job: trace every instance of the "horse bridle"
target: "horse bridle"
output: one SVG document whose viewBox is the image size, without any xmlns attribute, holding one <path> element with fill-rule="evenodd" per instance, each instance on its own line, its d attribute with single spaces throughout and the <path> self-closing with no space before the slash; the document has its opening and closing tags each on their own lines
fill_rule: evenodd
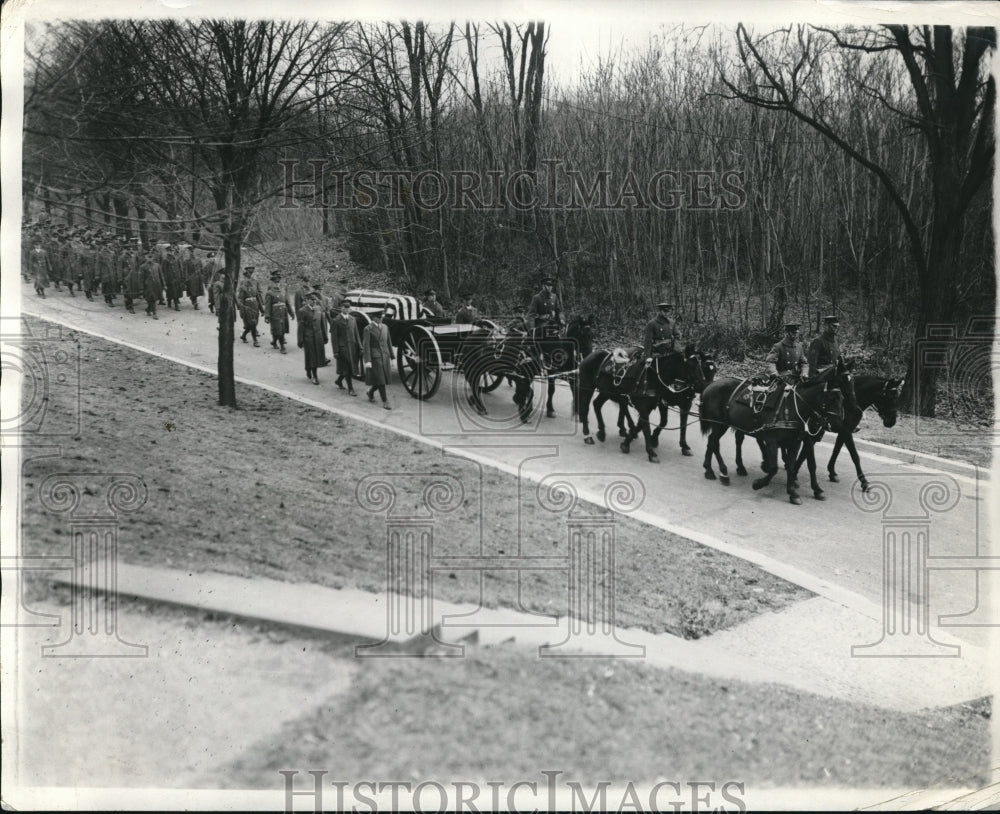
<svg viewBox="0 0 1000 814">
<path fill-rule="evenodd" d="M 879 399 L 878 399 L 870 405 L 884 422 L 885 420 L 885 416 L 879 404 L 882 398 L 888 396 L 890 391 L 894 391 L 896 395 L 897 399 L 905 382 L 905 379 L 901 379 L 898 385 L 894 387 L 889 386 L 889 380 L 886 380 L 879 395 Z"/>
<path fill-rule="evenodd" d="M 825 432 L 828 416 L 813 407 L 809 407 L 811 414 L 808 418 L 803 418 L 799 410 L 798 401 L 798 394 L 793 387 L 792 396 L 793 396 L 792 403 L 797 416 L 802 423 L 805 431 L 810 437 L 815 437 Z M 809 420 L 813 417 L 821 418 L 821 422 L 815 433 L 810 431 Z M 828 383 L 823 382 L 823 392 L 840 392 L 840 388 L 831 388 Z"/>
</svg>

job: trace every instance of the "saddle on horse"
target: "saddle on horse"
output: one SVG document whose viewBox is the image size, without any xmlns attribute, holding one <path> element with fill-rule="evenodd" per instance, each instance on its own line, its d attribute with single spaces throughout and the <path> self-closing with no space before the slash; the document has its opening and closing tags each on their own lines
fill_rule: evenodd
<svg viewBox="0 0 1000 814">
<path fill-rule="evenodd" d="M 753 419 L 754 431 L 775 428 L 793 428 L 799 424 L 795 419 L 793 399 L 788 397 L 794 393 L 794 385 L 788 385 L 779 375 L 769 377 L 755 377 L 743 381 L 732 394 L 727 410 L 728 413 L 737 405 L 748 409 Z"/>
<path fill-rule="evenodd" d="M 621 387 L 623 382 L 627 380 L 634 386 L 644 368 L 640 356 L 642 349 L 633 347 L 629 348 L 617 347 L 612 350 L 602 366 L 600 372 L 609 375 L 612 379 L 616 387 Z"/>
</svg>

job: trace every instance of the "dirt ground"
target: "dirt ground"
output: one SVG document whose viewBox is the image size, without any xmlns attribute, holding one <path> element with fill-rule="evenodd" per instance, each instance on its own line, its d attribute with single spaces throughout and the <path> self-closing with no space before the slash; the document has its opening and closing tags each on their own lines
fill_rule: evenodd
<svg viewBox="0 0 1000 814">
<path fill-rule="evenodd" d="M 361 510 L 355 494 L 359 478 L 376 471 L 412 473 L 414 480 L 399 503 L 417 502 L 426 473 L 449 472 L 467 482 L 470 499 L 435 531 L 435 554 L 479 554 L 480 533 L 485 547 L 499 554 L 522 542 L 528 555 L 565 556 L 567 542 L 564 521 L 539 506 L 532 489 L 521 495 L 515 477 L 484 469 L 481 485 L 476 467 L 390 432 L 357 423 L 253 387 L 237 385 L 240 411 L 217 408 L 215 377 L 83 334 L 79 336 L 83 365 L 81 404 L 83 435 L 67 443 L 64 456 L 28 461 L 23 467 L 23 537 L 26 554 L 64 554 L 69 543 L 66 517 L 41 509 L 36 488 L 51 472 L 137 473 L 147 485 L 150 498 L 140 512 L 121 516 L 119 538 L 120 557 L 131 563 L 277 579 L 382 592 L 386 585 L 386 527 L 384 518 Z M 620 516 L 616 524 L 616 623 L 695 639 L 811 595 L 749 563 Z M 565 614 L 567 583 L 565 571 L 488 571 L 481 580 L 475 572 L 455 571 L 434 582 L 435 595 L 450 602 L 478 602 L 558 615 Z M 47 421 L 69 423 L 76 395 L 53 382 Z M 521 535 L 516 540 L 511 505 L 520 511 Z"/>
<path fill-rule="evenodd" d="M 990 701 L 910 715 L 800 693 L 777 686 L 722 681 L 625 661 L 547 660 L 505 645 L 476 651 L 463 659 L 369 660 L 357 674 L 349 692 L 287 724 L 282 736 L 234 763 L 235 777 L 249 787 L 273 787 L 278 768 L 327 769 L 339 780 L 378 778 L 403 780 L 488 778 L 496 780 L 539 779 L 541 770 L 557 770 L 574 779 L 648 782 L 657 778 L 735 779 L 749 786 L 926 787 L 985 783 L 989 764 Z"/>
</svg>

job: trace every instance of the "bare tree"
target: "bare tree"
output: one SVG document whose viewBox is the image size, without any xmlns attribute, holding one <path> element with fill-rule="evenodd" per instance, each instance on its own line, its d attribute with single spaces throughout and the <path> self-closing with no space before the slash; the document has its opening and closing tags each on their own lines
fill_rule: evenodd
<svg viewBox="0 0 1000 814">
<path fill-rule="evenodd" d="M 966 215 L 974 198 L 991 174 L 994 150 L 995 83 L 985 57 L 997 44 L 993 28 L 972 28 L 957 32 L 946 26 L 859 28 L 837 30 L 801 27 L 756 36 L 741 24 L 736 31 L 738 52 L 735 66 L 721 66 L 723 81 L 733 97 L 760 108 L 788 113 L 823 135 L 879 180 L 894 204 L 907 235 L 919 293 L 919 313 L 914 340 L 924 337 L 929 325 L 954 320 L 959 314 L 954 277 L 959 273 Z M 883 83 L 874 83 L 863 69 L 850 78 L 852 83 L 881 104 L 886 114 L 899 119 L 922 136 L 927 148 L 929 170 L 920 209 L 904 197 L 901 179 L 848 134 L 837 117 L 838 107 L 821 75 L 821 67 L 838 51 L 865 55 L 873 61 L 895 60 L 909 81 L 909 93 L 890 97 Z M 919 415 L 934 416 L 937 370 L 918 370 L 915 341 L 907 387 Z"/>
</svg>

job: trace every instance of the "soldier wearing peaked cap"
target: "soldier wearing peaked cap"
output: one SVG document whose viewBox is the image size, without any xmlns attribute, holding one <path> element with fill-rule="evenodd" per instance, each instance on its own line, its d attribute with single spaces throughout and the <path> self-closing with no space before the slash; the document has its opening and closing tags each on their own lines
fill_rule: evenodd
<svg viewBox="0 0 1000 814">
<path fill-rule="evenodd" d="M 558 294 L 553 291 L 554 280 L 550 277 L 545 277 L 541 279 L 542 289 L 532 297 L 528 310 L 528 316 L 533 322 L 532 326 L 536 339 L 545 338 L 557 335 L 563 322 L 561 300 Z"/>
<path fill-rule="evenodd" d="M 287 292 L 280 282 L 280 275 L 276 272 L 270 276 L 270 284 L 265 295 L 264 306 L 265 322 L 269 324 L 272 338 L 271 346 L 276 349 L 280 346 L 281 353 L 286 353 L 286 336 L 290 328 L 289 319 L 295 319 L 288 298 Z"/>
<path fill-rule="evenodd" d="M 793 378 L 806 376 L 809 364 L 799 334 L 800 324 L 791 322 L 785 325 L 785 335 L 781 340 L 773 345 L 766 358 L 767 371 L 771 376 L 779 375 L 785 377 L 789 376 Z"/>
<path fill-rule="evenodd" d="M 840 323 L 838 317 L 834 315 L 824 316 L 824 326 L 821 334 L 812 341 L 809 347 L 808 355 L 809 369 L 814 377 L 824 369 L 841 361 L 842 357 L 837 338 Z"/>
</svg>

